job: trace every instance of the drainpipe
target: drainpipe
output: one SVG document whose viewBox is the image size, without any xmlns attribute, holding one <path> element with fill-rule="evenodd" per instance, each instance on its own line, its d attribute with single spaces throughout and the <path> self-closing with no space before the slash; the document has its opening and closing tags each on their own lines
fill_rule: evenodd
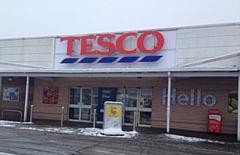
<svg viewBox="0 0 240 155">
<path fill-rule="evenodd" d="M 239 104 L 240 106 L 239 102 L 240 96 L 240 72 L 239 70 L 238 81 L 238 120 L 237 118 L 238 122 L 238 126 L 237 124 L 238 128 L 237 135 L 237 140 L 240 141 L 240 113 L 239 108 L 240 110 Z"/>
<path fill-rule="evenodd" d="M 26 122 L 27 118 L 27 112 L 28 104 L 28 100 L 29 86 L 29 76 L 27 76 L 26 79 L 26 86 L 25 97 L 25 101 L 24 114 L 24 122 Z"/>
<path fill-rule="evenodd" d="M 167 133 L 169 133 L 170 127 L 170 105 L 171 91 L 171 72 L 168 72 L 168 91 L 167 95 L 168 93 L 167 102 Z"/>
</svg>

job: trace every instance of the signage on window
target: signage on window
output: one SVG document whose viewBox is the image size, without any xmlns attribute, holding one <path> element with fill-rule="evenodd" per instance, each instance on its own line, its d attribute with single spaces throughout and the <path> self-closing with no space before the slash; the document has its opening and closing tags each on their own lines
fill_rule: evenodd
<svg viewBox="0 0 240 155">
<path fill-rule="evenodd" d="M 4 87 L 3 90 L 3 100 L 6 101 L 18 101 L 19 99 L 19 88 L 13 87 Z"/>
</svg>

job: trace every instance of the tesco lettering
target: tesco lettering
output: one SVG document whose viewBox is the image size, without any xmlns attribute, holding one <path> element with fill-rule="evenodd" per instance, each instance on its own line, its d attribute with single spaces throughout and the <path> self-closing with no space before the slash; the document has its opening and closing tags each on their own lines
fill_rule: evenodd
<svg viewBox="0 0 240 155">
<path fill-rule="evenodd" d="M 116 50 L 123 54 L 134 54 L 137 52 L 137 48 L 140 52 L 146 53 L 148 54 L 157 52 L 162 49 L 162 48 L 164 44 L 164 38 L 162 34 L 160 32 L 151 30 L 153 31 L 147 31 L 138 36 L 138 32 L 131 32 L 125 33 L 121 35 L 116 39 L 116 37 L 115 34 L 103 34 L 97 37 L 96 35 L 83 36 L 79 36 L 61 37 L 60 40 L 61 42 L 66 41 L 67 43 L 67 50 L 66 55 L 70 56 L 72 55 L 73 47 L 73 41 L 80 41 L 81 43 L 80 51 L 80 55 L 97 55 L 95 54 L 102 55 L 109 55 L 113 54 Z M 128 37 L 135 37 L 137 40 L 137 42 L 134 49 L 128 50 L 123 47 L 123 44 L 124 40 Z M 156 45 L 151 49 L 147 49 L 144 45 L 145 38 L 150 35 L 153 35 L 156 39 Z M 105 51 L 97 50 L 93 50 L 89 51 L 86 49 L 93 46 L 93 41 L 96 41 L 99 46 L 105 47 L 108 49 Z M 106 38 L 115 39 L 117 40 L 116 41 L 116 46 L 113 42 L 109 41 L 106 41 Z"/>
</svg>

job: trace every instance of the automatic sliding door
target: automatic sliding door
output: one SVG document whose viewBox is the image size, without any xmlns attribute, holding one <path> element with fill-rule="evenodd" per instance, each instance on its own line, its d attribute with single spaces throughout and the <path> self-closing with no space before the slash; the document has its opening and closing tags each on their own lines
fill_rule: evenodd
<svg viewBox="0 0 240 155">
<path fill-rule="evenodd" d="M 129 88 L 125 89 L 119 88 L 118 90 L 117 97 L 117 101 L 123 102 L 125 107 L 124 116 L 124 123 L 127 124 L 133 124 L 134 120 L 134 112 L 136 112 L 136 121 L 137 125 L 147 125 L 147 126 L 151 125 L 151 118 L 152 98 L 152 89 L 133 89 Z M 124 97 L 125 95 L 125 99 Z"/>
<path fill-rule="evenodd" d="M 92 89 L 90 88 L 70 88 L 69 94 L 70 92 L 69 105 L 69 120 L 84 121 L 91 121 L 92 101 Z"/>
<path fill-rule="evenodd" d="M 151 116 L 152 100 L 152 90 L 150 89 L 141 89 L 140 92 L 140 107 L 139 114 L 140 112 L 139 119 L 140 119 L 139 124 L 142 125 L 151 125 Z"/>
<path fill-rule="evenodd" d="M 81 113 L 80 116 L 81 114 L 80 120 L 87 121 L 91 121 L 91 110 L 92 106 L 91 108 L 92 104 L 91 106 L 92 100 L 92 89 L 86 88 L 82 88 L 81 102 L 80 107 L 81 111 L 79 112 Z"/>
<path fill-rule="evenodd" d="M 137 96 L 138 90 L 136 89 L 126 89 L 125 100 L 125 108 L 124 119 L 124 123 L 129 124 L 133 124 L 134 120 L 134 111 L 137 111 L 138 95 Z"/>
<path fill-rule="evenodd" d="M 69 101 L 69 119 L 75 120 L 79 120 L 80 106 L 79 108 L 80 99 L 80 95 L 81 89 L 79 88 L 70 88 L 69 95 L 70 93 L 69 98 L 70 96 Z"/>
</svg>

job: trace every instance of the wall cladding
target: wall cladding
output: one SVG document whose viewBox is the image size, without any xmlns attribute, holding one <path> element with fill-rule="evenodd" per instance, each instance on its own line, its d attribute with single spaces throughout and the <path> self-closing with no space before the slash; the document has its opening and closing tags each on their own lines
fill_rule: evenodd
<svg viewBox="0 0 240 155">
<path fill-rule="evenodd" d="M 65 106 L 65 120 L 67 120 L 68 112 L 68 93 L 69 87 L 74 87 L 78 86 L 87 87 L 112 87 L 123 88 L 121 87 L 134 88 L 138 87 L 145 88 L 153 88 L 153 93 L 152 116 L 151 123 L 152 127 L 162 128 L 166 128 L 166 109 L 167 105 L 162 104 L 162 90 L 167 88 L 167 78 L 140 78 L 142 79 L 134 78 L 66 78 L 55 78 L 54 82 L 52 82 L 36 79 L 34 91 L 34 111 L 33 118 L 38 119 L 47 119 L 60 120 L 61 107 Z M 207 94 L 211 94 L 215 96 L 217 100 L 216 105 L 209 107 L 204 106 L 202 102 L 200 106 L 196 106 L 196 94 L 194 104 L 192 107 L 189 100 L 187 106 L 182 106 L 177 103 L 175 105 L 171 105 L 171 121 L 170 125 L 171 129 L 179 129 L 201 131 L 207 131 L 207 125 L 208 109 L 217 109 L 221 111 L 222 117 L 222 133 L 232 133 L 236 134 L 237 126 L 237 114 L 228 113 L 228 91 L 233 90 L 237 90 L 237 78 L 183 78 L 179 79 L 175 79 L 172 83 L 172 88 L 177 89 L 176 94 L 186 94 L 190 97 L 191 89 L 201 89 L 202 97 Z M 58 104 L 43 104 L 42 101 L 43 86 L 59 86 L 59 100 Z"/>
<path fill-rule="evenodd" d="M 33 118 L 44 119 L 55 119 L 60 120 L 60 114 L 62 105 L 64 108 L 65 106 L 65 119 L 67 119 L 68 113 L 68 108 L 69 88 L 71 87 L 75 87 L 79 86 L 84 87 L 110 87 L 123 88 L 124 86 L 128 88 L 134 88 L 138 87 L 145 88 L 152 88 L 152 86 L 154 90 L 158 88 L 160 84 L 167 84 L 167 79 L 159 80 L 161 78 L 72 78 L 68 77 L 70 78 L 54 78 L 54 82 L 46 81 L 38 79 L 35 80 L 34 97 L 34 111 Z M 42 104 L 43 88 L 46 86 L 58 86 L 59 88 L 59 95 L 58 104 Z M 157 94 L 153 94 L 153 98 L 157 98 L 156 97 Z M 154 99 L 154 101 L 158 101 L 156 100 Z M 50 114 L 53 113 L 52 115 Z"/>
<path fill-rule="evenodd" d="M 178 67 L 185 64 L 214 57 L 228 54 L 240 51 L 240 25 L 226 25 L 224 26 L 205 27 L 199 28 L 179 29 L 177 36 L 177 56 L 176 63 Z M 210 64 L 203 64 L 206 66 L 239 66 L 239 57 L 235 57 L 233 58 L 227 59 L 223 61 L 217 61 Z"/>
<path fill-rule="evenodd" d="M 23 39 L 25 38 L 20 39 L 16 39 L 0 40 L 0 61 L 24 64 L 27 65 L 33 65 L 40 66 L 48 68 L 53 68 L 53 62 L 54 43 L 54 39 L 53 37 L 49 38 L 45 37 L 46 38 L 31 38 Z M 19 68 L 19 66 L 15 65 L 5 65 L 2 67 L 13 68 Z"/>
<path fill-rule="evenodd" d="M 237 78 L 185 78 L 183 79 L 176 79 L 175 82 L 172 82 L 172 88 L 176 89 L 177 96 L 184 93 L 189 96 L 189 101 L 186 102 L 189 103 L 185 106 L 179 105 L 176 101 L 176 104 L 171 106 L 170 128 L 175 129 L 179 129 L 200 131 L 207 132 L 207 127 L 208 109 L 216 109 L 221 111 L 222 119 L 222 133 L 231 133 L 236 134 L 237 130 L 237 114 L 228 113 L 228 91 L 233 90 L 237 90 Z M 215 95 L 216 99 L 216 104 L 212 107 L 207 107 L 203 105 L 202 100 L 200 106 L 197 106 L 196 102 L 197 98 L 196 91 L 195 94 L 195 98 L 194 105 L 190 105 L 190 101 L 191 89 L 201 89 L 202 97 L 207 94 Z M 157 127 L 166 128 L 166 112 L 167 104 L 164 105 L 160 102 L 157 107 L 152 109 L 154 114 L 152 116 L 152 126 Z M 161 94 L 163 92 L 158 92 Z"/>
</svg>

